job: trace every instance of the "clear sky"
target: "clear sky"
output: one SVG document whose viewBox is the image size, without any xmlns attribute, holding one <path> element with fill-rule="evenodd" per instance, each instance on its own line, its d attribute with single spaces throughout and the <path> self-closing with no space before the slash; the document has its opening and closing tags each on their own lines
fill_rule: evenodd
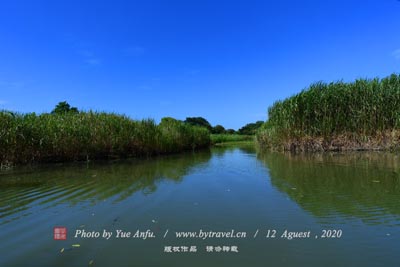
<svg viewBox="0 0 400 267">
<path fill-rule="evenodd" d="M 181 119 L 201 115 L 213 125 L 220 124 L 227 128 L 237 129 L 247 123 L 267 119 L 267 109 L 274 101 L 290 96 L 317 81 L 350 81 L 357 78 L 384 77 L 400 70 L 400 0 L 352 1 L 264 1 L 240 0 L 134 1 L 102 0 L 90 1 L 35 1 L 1 0 L 0 5 L 0 108 L 23 112 L 49 112 L 60 100 L 84 110 L 90 109 L 122 113 L 136 119 L 153 118 L 159 121 L 164 115 Z"/>
</svg>

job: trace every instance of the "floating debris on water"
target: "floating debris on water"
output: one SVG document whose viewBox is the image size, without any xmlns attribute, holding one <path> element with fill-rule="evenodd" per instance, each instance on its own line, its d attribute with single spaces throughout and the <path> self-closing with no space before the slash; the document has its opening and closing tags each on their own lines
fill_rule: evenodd
<svg viewBox="0 0 400 267">
<path fill-rule="evenodd" d="M 80 244 L 74 244 L 71 246 L 75 248 L 80 247 Z"/>
<path fill-rule="evenodd" d="M 95 260 L 90 260 L 89 262 L 89 266 L 92 265 L 93 265 L 94 261 Z"/>
<path fill-rule="evenodd" d="M 63 253 L 65 249 L 63 247 L 60 251 L 60 253 Z"/>
<path fill-rule="evenodd" d="M 116 217 L 113 221 L 112 225 L 114 226 L 118 221 L 119 219 L 119 217 Z"/>
<path fill-rule="evenodd" d="M 153 223 L 157 223 L 157 221 L 153 219 L 152 222 Z"/>
<path fill-rule="evenodd" d="M 372 182 L 377 183 L 381 182 L 378 180 L 373 180 Z"/>
</svg>

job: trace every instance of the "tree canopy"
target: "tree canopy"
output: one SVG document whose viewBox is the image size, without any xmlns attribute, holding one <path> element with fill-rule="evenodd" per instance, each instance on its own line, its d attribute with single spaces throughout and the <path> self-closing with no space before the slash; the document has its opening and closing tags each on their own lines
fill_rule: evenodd
<svg viewBox="0 0 400 267">
<path fill-rule="evenodd" d="M 68 101 L 62 101 L 57 104 L 54 109 L 51 113 L 54 114 L 60 114 L 75 113 L 79 113 L 78 109 L 76 107 L 72 107 L 66 102 Z"/>
<path fill-rule="evenodd" d="M 262 121 L 258 121 L 254 123 L 252 123 L 246 124 L 246 125 L 242 127 L 238 130 L 239 134 L 248 135 L 254 135 L 258 129 L 262 126 L 264 122 Z"/>
<path fill-rule="evenodd" d="M 210 131 L 212 131 L 212 127 L 210 123 L 205 119 L 201 117 L 187 117 L 184 122 L 189 124 L 192 125 L 197 126 L 201 126 L 206 128 Z"/>
<path fill-rule="evenodd" d="M 221 125 L 217 125 L 213 127 L 211 132 L 214 134 L 224 134 L 226 132 L 225 128 Z"/>
<path fill-rule="evenodd" d="M 234 134 L 237 132 L 233 129 L 227 129 L 226 132 L 228 134 Z"/>
</svg>

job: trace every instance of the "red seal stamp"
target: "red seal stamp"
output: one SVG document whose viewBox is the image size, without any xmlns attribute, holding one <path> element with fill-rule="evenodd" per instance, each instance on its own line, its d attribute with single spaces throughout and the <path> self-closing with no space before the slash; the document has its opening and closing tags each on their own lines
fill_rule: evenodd
<svg viewBox="0 0 400 267">
<path fill-rule="evenodd" d="M 66 227 L 62 227 L 57 226 L 56 228 L 55 226 L 53 230 L 54 240 L 66 240 L 67 238 L 67 229 Z"/>
</svg>

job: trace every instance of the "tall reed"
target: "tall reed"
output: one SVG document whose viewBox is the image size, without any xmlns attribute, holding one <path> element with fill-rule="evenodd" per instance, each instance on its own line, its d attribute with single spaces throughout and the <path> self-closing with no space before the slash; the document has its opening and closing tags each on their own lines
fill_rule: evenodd
<svg viewBox="0 0 400 267">
<path fill-rule="evenodd" d="M 222 143 L 237 142 L 250 141 L 254 141 L 254 135 L 250 135 L 232 134 L 211 134 L 211 142 L 214 144 Z"/>
<path fill-rule="evenodd" d="M 360 136 L 373 136 L 379 132 L 400 128 L 400 75 L 393 74 L 383 79 L 360 79 L 350 83 L 341 82 L 325 83 L 320 82 L 312 85 L 307 89 L 285 100 L 275 102 L 268 110 L 268 119 L 256 136 L 261 143 L 278 143 L 290 138 L 313 137 L 317 136 L 326 138 L 332 136 L 345 133 L 351 133 Z"/>
<path fill-rule="evenodd" d="M 22 114 L 5 111 L 0 111 L 0 162 L 3 166 L 11 164 L 34 162 L 83 160 L 101 158 L 137 156 L 149 156 L 159 154 L 175 152 L 208 146 L 210 142 L 210 137 L 207 129 L 191 126 L 177 121 L 173 124 L 166 125 L 162 123 L 158 125 L 151 119 L 139 121 L 133 120 L 123 115 L 90 111 L 76 114 L 42 114 L 38 115 L 34 113 Z"/>
</svg>

